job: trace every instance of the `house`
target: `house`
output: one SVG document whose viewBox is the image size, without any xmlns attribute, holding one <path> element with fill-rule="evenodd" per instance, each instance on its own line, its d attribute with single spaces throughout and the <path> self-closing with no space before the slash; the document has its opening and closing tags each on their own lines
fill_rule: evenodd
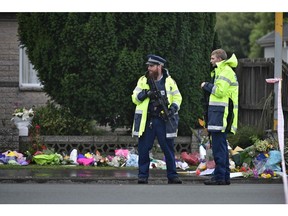
<svg viewBox="0 0 288 216">
<path fill-rule="evenodd" d="M 24 107 L 28 109 L 33 106 L 38 107 L 46 104 L 48 98 L 45 93 L 41 90 L 41 86 L 35 73 L 23 49 L 19 45 L 19 40 L 17 35 L 18 25 L 16 17 L 16 13 L 0 13 L 0 149 L 5 149 L 5 147 L 10 146 L 12 142 L 18 147 L 18 131 L 11 120 L 13 111 L 19 107 Z"/>
<path fill-rule="evenodd" d="M 275 35 L 275 31 L 273 31 L 269 33 L 257 40 L 257 42 L 260 46 L 264 48 L 264 58 L 274 58 L 274 53 Z M 288 41 L 288 25 L 287 23 L 283 25 L 283 33 L 282 37 L 283 41 L 282 56 L 283 61 L 288 62 L 288 46 L 287 48 Z"/>
</svg>

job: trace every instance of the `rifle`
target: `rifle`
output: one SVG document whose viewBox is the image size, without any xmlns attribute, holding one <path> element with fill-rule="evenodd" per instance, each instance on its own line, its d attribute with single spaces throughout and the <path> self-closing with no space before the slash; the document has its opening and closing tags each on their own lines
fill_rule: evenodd
<svg viewBox="0 0 288 216">
<path fill-rule="evenodd" d="M 167 96 L 163 95 L 162 95 L 155 82 L 153 78 L 150 77 L 149 79 L 150 87 L 151 91 L 154 91 L 155 93 L 155 97 L 158 103 L 162 106 L 164 113 L 164 120 L 166 121 L 168 120 L 172 128 L 174 129 L 174 127 L 171 121 L 169 114 L 168 106 L 169 104 Z"/>
</svg>

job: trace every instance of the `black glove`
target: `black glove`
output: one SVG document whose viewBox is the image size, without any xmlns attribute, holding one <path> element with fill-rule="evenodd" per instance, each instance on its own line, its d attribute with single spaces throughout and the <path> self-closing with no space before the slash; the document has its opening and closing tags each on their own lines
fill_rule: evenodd
<svg viewBox="0 0 288 216">
<path fill-rule="evenodd" d="M 172 106 L 168 109 L 168 113 L 169 117 L 173 116 L 176 112 L 176 109 Z"/>
<path fill-rule="evenodd" d="M 172 117 L 175 113 L 174 110 L 168 109 L 168 117 Z"/>
<path fill-rule="evenodd" d="M 151 99 L 155 99 L 157 96 L 156 92 L 155 91 L 147 90 L 146 91 L 147 96 Z"/>
<path fill-rule="evenodd" d="M 156 93 L 153 91 L 145 89 L 144 89 L 138 94 L 138 98 L 140 101 L 144 101 L 148 96 L 150 99 L 156 98 Z"/>
</svg>

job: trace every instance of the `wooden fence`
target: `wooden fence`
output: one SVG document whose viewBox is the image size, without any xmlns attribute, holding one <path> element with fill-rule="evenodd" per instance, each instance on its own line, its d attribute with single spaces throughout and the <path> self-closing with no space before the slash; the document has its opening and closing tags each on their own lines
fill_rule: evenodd
<svg viewBox="0 0 288 216">
<path fill-rule="evenodd" d="M 236 70 L 237 77 L 239 82 L 239 126 L 244 125 L 256 126 L 262 129 L 266 130 L 273 129 L 274 111 L 274 85 L 266 83 L 265 79 L 270 78 L 274 78 L 274 58 L 265 59 L 239 59 L 239 64 Z M 288 93 L 287 95 L 288 87 L 288 66 L 286 62 L 282 62 L 282 103 L 285 122 L 285 131 L 287 131 L 288 107 Z"/>
</svg>

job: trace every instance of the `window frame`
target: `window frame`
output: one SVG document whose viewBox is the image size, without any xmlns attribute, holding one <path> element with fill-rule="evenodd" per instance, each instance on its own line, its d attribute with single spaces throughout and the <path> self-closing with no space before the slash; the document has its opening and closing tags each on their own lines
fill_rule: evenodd
<svg viewBox="0 0 288 216">
<path fill-rule="evenodd" d="M 22 80 L 24 79 L 23 76 L 28 73 L 30 74 L 35 73 L 34 76 L 36 75 L 37 76 L 37 71 L 33 69 L 33 66 L 31 62 L 30 62 L 25 50 L 26 50 L 25 47 L 21 46 L 19 48 L 19 86 L 20 90 L 37 91 L 42 91 L 43 86 L 40 82 L 38 78 L 37 78 L 38 82 L 37 83 L 33 83 L 25 82 Z M 25 64 L 30 64 L 26 67 L 23 65 L 27 65 Z M 27 67 L 29 71 L 27 73 Z"/>
</svg>

